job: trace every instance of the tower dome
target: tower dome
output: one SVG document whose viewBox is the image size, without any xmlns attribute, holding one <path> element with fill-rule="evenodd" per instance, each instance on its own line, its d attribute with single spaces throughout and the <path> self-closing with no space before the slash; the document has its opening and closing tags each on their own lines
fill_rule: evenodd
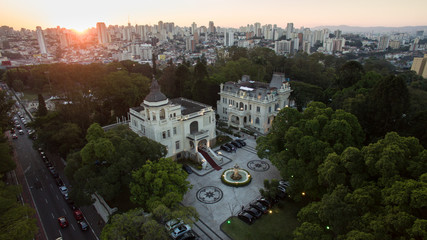
<svg viewBox="0 0 427 240">
<path fill-rule="evenodd" d="M 144 100 L 144 104 L 150 106 L 158 106 L 163 105 L 168 103 L 168 99 L 160 90 L 160 86 L 154 76 L 150 87 L 150 93 L 146 96 Z"/>
</svg>

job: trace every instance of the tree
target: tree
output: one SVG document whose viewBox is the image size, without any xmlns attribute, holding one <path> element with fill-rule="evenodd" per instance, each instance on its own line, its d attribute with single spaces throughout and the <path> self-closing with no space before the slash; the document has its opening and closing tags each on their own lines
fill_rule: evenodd
<svg viewBox="0 0 427 240">
<path fill-rule="evenodd" d="M 358 62 L 354 61 L 349 61 L 344 64 L 340 69 L 338 75 L 339 75 L 338 80 L 338 85 L 342 88 L 346 88 L 351 86 L 358 82 L 361 78 L 364 73 L 364 69 L 362 65 Z"/>
<path fill-rule="evenodd" d="M 21 205 L 21 202 L 16 201 L 16 197 L 20 192 L 21 190 L 19 186 L 12 186 L 7 185 L 2 181 L 0 181 L 0 239 L 10 240 L 19 239 L 27 240 L 33 239 L 38 230 L 36 224 L 36 220 L 34 217 L 35 211 L 27 205 Z M 1 174 L 0 178 L 4 178 Z"/>
<path fill-rule="evenodd" d="M 327 108 L 323 103 L 315 102 L 311 102 L 302 114 L 294 109 L 285 108 L 280 111 L 273 122 L 271 131 L 267 136 L 258 138 L 257 141 L 257 150 L 259 156 L 269 158 L 272 162 L 281 172 L 282 177 L 289 180 L 291 184 L 289 191 L 292 198 L 296 200 L 301 200 L 303 191 L 305 198 L 316 199 L 320 199 L 325 191 L 319 185 L 317 176 L 319 167 L 325 160 L 329 153 L 335 152 L 340 155 L 346 147 L 353 146 L 360 146 L 364 139 L 364 134 L 355 116 L 342 110 L 333 111 L 331 108 Z"/>
<path fill-rule="evenodd" d="M 174 207 L 178 202 L 182 201 L 183 196 L 190 186 L 188 181 L 186 181 L 187 175 L 181 168 L 181 165 L 169 158 L 162 158 L 157 161 L 152 161 L 148 160 L 140 169 L 132 172 L 132 181 L 130 185 L 131 198 L 132 202 L 136 203 L 150 210 L 159 204 L 163 204 L 168 207 Z"/>
<path fill-rule="evenodd" d="M 138 169 L 145 164 L 148 159 L 158 159 L 166 155 L 166 150 L 164 146 L 156 142 L 145 137 L 140 137 L 129 129 L 127 126 L 120 126 L 106 132 L 97 124 L 92 124 L 88 130 L 86 137 L 88 143 L 80 150 L 79 155 L 70 155 L 68 160 L 73 164 L 67 164 L 65 170 L 68 175 L 72 175 L 72 179 L 73 188 L 70 194 L 77 202 L 84 204 L 89 204 L 91 199 L 90 195 L 96 192 L 101 195 L 107 200 L 111 200 L 117 197 L 122 192 L 128 193 L 129 185 L 132 179 L 131 172 Z"/>
<path fill-rule="evenodd" d="M 38 94 L 38 103 L 39 101 L 37 116 L 41 117 L 47 115 L 47 110 L 45 101 L 43 96 L 41 95 L 43 94 Z"/>
<path fill-rule="evenodd" d="M 6 91 L 2 90 L 0 90 L 0 129 L 4 130 L 9 129 L 11 120 L 11 116 L 9 116 L 9 112 L 11 111 L 13 104 L 14 106 L 15 101 L 11 99 L 12 98 L 8 96 Z"/>
</svg>

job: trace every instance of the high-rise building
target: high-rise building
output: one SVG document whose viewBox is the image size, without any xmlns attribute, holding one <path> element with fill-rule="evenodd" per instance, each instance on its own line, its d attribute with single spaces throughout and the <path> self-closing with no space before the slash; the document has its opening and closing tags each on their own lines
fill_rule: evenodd
<svg viewBox="0 0 427 240">
<path fill-rule="evenodd" d="M 286 38 L 288 39 L 292 38 L 292 34 L 294 30 L 294 28 L 293 23 L 287 23 L 286 34 Z"/>
<path fill-rule="evenodd" d="M 43 54 L 47 54 L 47 48 L 45 38 L 42 30 L 40 26 L 37 26 L 36 29 L 37 38 L 40 49 L 40 53 Z"/>
<path fill-rule="evenodd" d="M 197 25 L 194 21 L 191 26 L 191 34 L 194 34 L 197 30 Z"/>
<path fill-rule="evenodd" d="M 388 48 L 389 46 L 390 36 L 386 35 L 382 35 L 379 40 L 378 44 L 378 48 L 376 49 L 380 50 L 384 50 Z"/>
<path fill-rule="evenodd" d="M 224 34 L 224 46 L 233 46 L 234 44 L 234 33 L 230 31 L 225 31 Z"/>
<path fill-rule="evenodd" d="M 254 25 L 254 30 L 256 38 L 257 37 L 261 37 L 261 24 L 258 22 L 257 21 Z"/>
<path fill-rule="evenodd" d="M 109 34 L 108 34 L 106 26 L 104 22 L 98 22 L 96 25 L 97 32 L 98 36 L 98 43 L 101 44 L 106 44 L 110 42 Z"/>
<path fill-rule="evenodd" d="M 334 33 L 336 39 L 340 39 L 341 37 L 342 31 L 340 30 L 335 30 Z"/>
<path fill-rule="evenodd" d="M 424 78 L 427 78 L 427 53 L 426 55 L 425 53 L 423 58 L 414 58 L 413 63 L 411 69 L 412 70 L 416 72 L 416 73 Z"/>
<path fill-rule="evenodd" d="M 215 28 L 214 23 L 215 22 L 211 21 L 209 23 L 208 33 L 215 33 Z"/>
</svg>

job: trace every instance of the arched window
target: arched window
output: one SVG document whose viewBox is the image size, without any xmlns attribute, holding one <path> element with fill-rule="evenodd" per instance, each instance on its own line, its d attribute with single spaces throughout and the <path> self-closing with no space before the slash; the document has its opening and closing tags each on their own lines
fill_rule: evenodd
<svg viewBox="0 0 427 240">
<path fill-rule="evenodd" d="M 255 123 L 259 125 L 260 123 L 260 121 L 258 117 L 257 117 L 255 121 Z"/>
<path fill-rule="evenodd" d="M 198 123 L 197 121 L 193 121 L 190 125 L 190 134 L 197 133 L 198 131 Z"/>
<path fill-rule="evenodd" d="M 160 111 L 160 120 L 164 120 L 165 118 L 165 111 L 166 110 L 162 109 Z"/>
</svg>

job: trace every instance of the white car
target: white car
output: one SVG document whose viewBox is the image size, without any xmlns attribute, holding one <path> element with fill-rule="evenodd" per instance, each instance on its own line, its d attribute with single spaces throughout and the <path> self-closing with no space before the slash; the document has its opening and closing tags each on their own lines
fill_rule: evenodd
<svg viewBox="0 0 427 240">
<path fill-rule="evenodd" d="M 181 236 L 185 233 L 190 231 L 191 229 L 192 228 L 188 225 L 187 224 L 183 225 L 180 225 L 173 229 L 172 229 L 171 233 L 171 237 L 174 239 L 176 239 Z"/>
<path fill-rule="evenodd" d="M 61 194 L 65 196 L 66 195 L 68 195 L 68 190 L 66 186 L 60 186 L 59 189 L 61 193 Z"/>
<path fill-rule="evenodd" d="M 173 229 L 180 225 L 183 225 L 184 223 L 183 221 L 178 218 L 179 219 L 173 219 L 167 222 L 166 221 L 165 227 L 168 232 L 169 232 Z"/>
</svg>

